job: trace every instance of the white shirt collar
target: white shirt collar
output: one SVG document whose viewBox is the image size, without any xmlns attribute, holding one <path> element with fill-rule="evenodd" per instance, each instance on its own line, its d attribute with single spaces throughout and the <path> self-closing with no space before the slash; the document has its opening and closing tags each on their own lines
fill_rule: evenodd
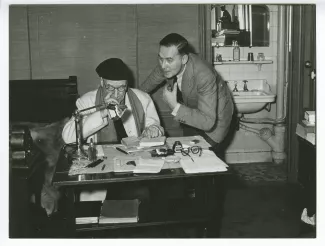
<svg viewBox="0 0 325 246">
<path fill-rule="evenodd" d="M 186 68 L 186 63 L 181 73 L 176 76 L 177 77 L 177 81 L 182 81 L 182 79 L 184 72 Z"/>
</svg>

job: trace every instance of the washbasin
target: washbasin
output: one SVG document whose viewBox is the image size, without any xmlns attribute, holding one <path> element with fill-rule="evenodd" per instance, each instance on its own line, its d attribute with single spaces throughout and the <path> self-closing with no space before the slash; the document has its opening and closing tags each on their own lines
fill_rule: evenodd
<svg viewBox="0 0 325 246">
<path fill-rule="evenodd" d="M 228 81 L 228 85 L 232 93 L 235 105 L 238 113 L 246 114 L 250 113 L 254 113 L 258 112 L 262 110 L 269 104 L 275 101 L 276 95 L 271 92 L 270 85 L 264 80 L 247 80 L 246 84 L 248 91 L 243 90 L 245 82 L 241 81 Z M 234 91 L 236 84 L 237 91 Z"/>
</svg>

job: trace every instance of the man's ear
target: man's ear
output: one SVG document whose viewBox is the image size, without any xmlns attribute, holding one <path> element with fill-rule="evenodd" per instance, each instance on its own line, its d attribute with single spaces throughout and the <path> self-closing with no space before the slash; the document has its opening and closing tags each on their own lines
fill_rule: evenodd
<svg viewBox="0 0 325 246">
<path fill-rule="evenodd" d="M 186 54 L 182 56 L 182 64 L 184 65 L 188 62 L 189 58 L 188 54 Z"/>
<path fill-rule="evenodd" d="M 104 78 L 100 77 L 100 81 L 101 87 L 104 87 L 104 84 L 103 79 Z"/>
</svg>

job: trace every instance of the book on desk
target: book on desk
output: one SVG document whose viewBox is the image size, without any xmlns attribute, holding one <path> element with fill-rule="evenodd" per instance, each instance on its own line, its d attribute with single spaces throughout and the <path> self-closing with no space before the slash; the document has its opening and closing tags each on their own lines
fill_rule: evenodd
<svg viewBox="0 0 325 246">
<path fill-rule="evenodd" d="M 139 216 L 138 218 L 138 213 L 140 201 L 138 199 L 134 199 L 132 200 L 105 200 L 103 203 L 100 216 L 99 217 L 99 224 L 124 223 L 134 223 L 138 222 Z"/>
<path fill-rule="evenodd" d="M 102 206 L 102 202 L 100 201 L 85 201 L 83 202 L 79 202 L 75 203 L 75 210 L 76 224 L 93 224 L 98 223 L 98 219 L 100 214 L 100 211 Z"/>
<path fill-rule="evenodd" d="M 89 201 L 77 202 L 75 205 L 75 220 L 77 225 L 94 224 L 103 224 L 126 223 L 133 223 L 138 222 L 139 217 L 138 212 L 140 202 L 137 198 L 132 200 L 114 200 L 94 201 Z"/>
</svg>

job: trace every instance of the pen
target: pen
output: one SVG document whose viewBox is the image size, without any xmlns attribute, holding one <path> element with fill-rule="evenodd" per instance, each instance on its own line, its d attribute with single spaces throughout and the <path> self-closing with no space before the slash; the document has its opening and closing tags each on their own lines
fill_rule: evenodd
<svg viewBox="0 0 325 246">
<path fill-rule="evenodd" d="M 101 163 L 102 162 L 104 161 L 101 159 L 99 159 L 97 160 L 93 162 L 92 162 L 86 166 L 86 168 L 95 167 Z"/>
<path fill-rule="evenodd" d="M 104 170 L 106 165 L 105 164 L 103 165 L 101 170 L 103 171 Z"/>
<path fill-rule="evenodd" d="M 119 147 L 115 147 L 116 149 L 117 150 L 123 153 L 128 155 L 128 153 L 120 148 Z"/>
</svg>

